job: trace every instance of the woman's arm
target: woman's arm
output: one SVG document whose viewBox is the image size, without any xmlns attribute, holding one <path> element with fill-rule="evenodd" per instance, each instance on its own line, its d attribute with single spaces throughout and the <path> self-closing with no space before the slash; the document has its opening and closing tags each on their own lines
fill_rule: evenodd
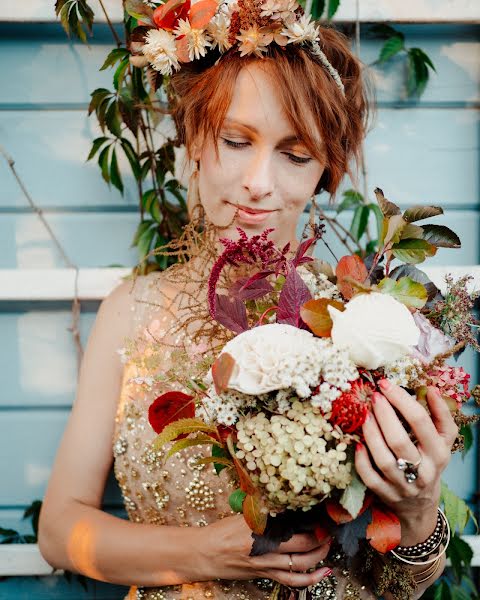
<svg viewBox="0 0 480 600">
<path fill-rule="evenodd" d="M 228 517 L 207 527 L 192 527 L 186 528 L 134 523 L 105 513 L 101 509 L 105 483 L 112 464 L 112 444 L 116 411 L 120 393 L 123 369 L 117 352 L 128 335 L 134 301 L 131 292 L 132 284 L 128 282 L 121 285 L 104 300 L 99 310 L 82 362 L 76 399 L 56 457 L 40 515 L 39 530 L 39 545 L 42 555 L 53 567 L 74 571 L 95 579 L 126 585 L 160 586 L 217 579 L 252 579 L 256 577 L 266 577 L 294 586 L 306 586 L 317 582 L 329 572 L 327 568 L 316 569 L 313 573 L 304 573 L 324 559 L 329 551 L 328 543 L 320 545 L 313 535 L 301 534 L 282 544 L 277 552 L 251 558 L 252 535 L 243 518 L 238 516 Z M 290 563 L 290 554 L 295 554 L 293 570 Z"/>
<path fill-rule="evenodd" d="M 383 394 L 374 393 L 373 412 L 363 426 L 366 447 L 358 446 L 356 454 L 356 468 L 364 482 L 400 519 L 402 535 L 400 545 L 411 546 L 424 542 L 435 529 L 440 493 L 440 477 L 450 459 L 452 446 L 458 433 L 457 427 L 445 402 L 435 387 L 428 387 L 427 400 L 430 414 L 402 388 L 383 379 L 381 383 Z M 418 469 L 418 478 L 410 484 L 396 464 L 399 457 L 414 463 L 421 459 Z M 415 598 L 419 598 L 423 593 L 442 573 L 446 561 L 442 558 L 438 570 L 426 581 L 419 584 Z M 418 443 L 414 445 L 398 416 L 403 417 L 414 433 Z M 425 566 L 412 566 L 405 564 L 415 574 L 425 570 Z M 390 595 L 386 594 L 385 598 L 390 599 Z"/>
</svg>

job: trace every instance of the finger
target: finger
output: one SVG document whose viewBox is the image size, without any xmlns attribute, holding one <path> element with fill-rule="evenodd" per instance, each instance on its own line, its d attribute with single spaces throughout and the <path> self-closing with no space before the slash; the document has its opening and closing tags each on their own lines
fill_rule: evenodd
<svg viewBox="0 0 480 600">
<path fill-rule="evenodd" d="M 295 553 L 308 552 L 320 546 L 321 545 L 316 537 L 313 533 L 294 534 L 289 540 L 280 544 L 278 548 L 277 552 L 282 553 L 289 553 L 287 554 Z"/>
<path fill-rule="evenodd" d="M 396 459 L 386 442 L 374 415 L 370 413 L 362 428 L 366 445 L 374 463 L 386 478 L 391 481 L 398 480 L 398 471 L 396 463 Z"/>
<path fill-rule="evenodd" d="M 437 431 L 432 420 L 423 406 L 407 392 L 399 386 L 393 384 L 385 378 L 378 382 L 383 394 L 392 405 L 405 419 L 412 429 L 420 445 L 428 455 L 434 456 L 437 449 L 439 440 Z"/>
<path fill-rule="evenodd" d="M 270 553 L 257 557 L 255 561 L 257 565 L 264 569 L 274 569 L 291 571 L 296 572 L 304 572 L 316 567 L 322 561 L 327 557 L 331 544 L 325 544 L 309 552 L 293 554 L 288 554 Z"/>
<path fill-rule="evenodd" d="M 403 458 L 411 462 L 417 462 L 421 457 L 416 447 L 413 443 L 404 427 L 393 408 L 386 398 L 379 393 L 375 392 L 372 397 L 372 404 L 375 417 L 384 439 L 396 458 Z"/>
<path fill-rule="evenodd" d="M 381 477 L 373 467 L 366 448 L 363 444 L 358 443 L 356 448 L 355 457 L 355 467 L 358 474 L 361 479 L 366 486 L 383 500 L 386 502 L 394 502 L 398 500 L 398 494 L 395 488 L 392 484 Z"/>
<path fill-rule="evenodd" d="M 438 432 L 445 440 L 450 448 L 458 435 L 458 428 L 455 422 L 448 406 L 437 388 L 433 386 L 429 386 L 427 389 L 427 400 L 429 408 L 431 412 L 431 417 Z"/>
<path fill-rule="evenodd" d="M 307 587 L 315 584 L 332 574 L 332 569 L 328 567 L 320 567 L 320 568 L 310 573 L 298 573 L 281 570 L 271 569 L 262 573 L 262 577 L 275 580 L 289 587 Z"/>
</svg>

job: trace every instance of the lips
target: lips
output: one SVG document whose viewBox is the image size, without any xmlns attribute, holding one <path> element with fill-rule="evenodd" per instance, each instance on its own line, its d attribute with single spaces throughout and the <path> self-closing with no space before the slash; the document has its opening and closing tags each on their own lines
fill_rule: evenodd
<svg viewBox="0 0 480 600">
<path fill-rule="evenodd" d="M 241 205 L 231 204 L 234 206 L 239 209 L 239 211 L 246 213 L 255 215 L 260 214 L 268 214 L 272 212 L 274 212 L 274 210 L 257 209 Z"/>
</svg>

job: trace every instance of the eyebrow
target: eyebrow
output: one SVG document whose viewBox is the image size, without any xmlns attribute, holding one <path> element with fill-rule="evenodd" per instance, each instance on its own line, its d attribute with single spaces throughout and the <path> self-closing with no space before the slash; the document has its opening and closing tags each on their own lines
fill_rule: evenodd
<svg viewBox="0 0 480 600">
<path fill-rule="evenodd" d="M 236 125 L 248 130 L 255 134 L 259 133 L 257 129 L 254 126 L 248 125 L 230 118 L 225 118 L 225 125 Z M 303 143 L 296 135 L 285 136 L 282 140 L 280 140 L 279 144 L 285 144 L 294 142 Z"/>
</svg>

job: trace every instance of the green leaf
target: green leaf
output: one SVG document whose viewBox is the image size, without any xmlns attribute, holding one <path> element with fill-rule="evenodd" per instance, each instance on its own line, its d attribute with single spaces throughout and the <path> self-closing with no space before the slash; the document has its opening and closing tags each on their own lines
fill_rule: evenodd
<svg viewBox="0 0 480 600">
<path fill-rule="evenodd" d="M 377 227 L 377 235 L 378 239 L 381 239 L 383 227 L 383 214 L 380 209 L 378 205 L 371 203 L 372 204 L 368 204 L 368 206 L 370 210 L 375 216 Z"/>
<path fill-rule="evenodd" d="M 363 206 L 358 206 L 355 210 L 350 229 L 351 234 L 356 241 L 359 241 L 365 232 L 368 225 L 369 214 L 369 210 L 368 206 L 362 205 Z"/>
<path fill-rule="evenodd" d="M 224 446 L 216 445 L 212 447 L 212 456 L 216 458 L 228 458 L 229 454 L 227 452 L 223 447 Z M 215 470 L 217 474 L 218 475 L 222 470 L 226 468 L 226 465 L 215 462 L 214 465 Z"/>
<path fill-rule="evenodd" d="M 403 218 L 410 223 L 411 223 L 428 218 L 434 217 L 443 214 L 444 210 L 440 207 L 434 206 L 426 206 L 421 205 L 408 208 L 403 214 Z"/>
<path fill-rule="evenodd" d="M 113 66 L 117 62 L 125 58 L 125 57 L 129 58 L 129 53 L 127 49 L 123 48 L 114 48 L 108 55 L 103 64 L 99 70 L 101 71 Z"/>
<path fill-rule="evenodd" d="M 473 445 L 474 438 L 471 424 L 465 424 L 460 427 L 459 432 L 460 435 L 463 436 L 464 443 L 464 447 L 462 453 L 463 458 L 469 452 Z"/>
<path fill-rule="evenodd" d="M 219 457 L 209 456 L 210 457 L 205 457 L 198 459 L 195 463 L 196 465 L 209 464 L 220 464 L 225 466 L 226 467 L 233 467 L 233 463 L 232 459 Z"/>
<path fill-rule="evenodd" d="M 429 256 L 435 255 L 437 248 L 424 240 L 412 239 L 408 239 L 406 240 L 402 240 L 393 246 L 392 247 L 392 252 L 395 257 L 403 262 L 410 264 L 417 264 L 423 262 Z"/>
<path fill-rule="evenodd" d="M 401 277 L 400 279 L 394 280 L 387 278 L 382 279 L 378 284 L 378 288 L 384 293 L 390 295 L 403 304 L 408 307 L 412 307 L 417 309 L 421 309 L 426 304 L 428 297 L 427 289 L 420 283 L 416 282 L 408 277 Z"/>
<path fill-rule="evenodd" d="M 115 148 L 114 147 L 111 155 L 110 174 L 110 179 L 112 184 L 123 194 L 124 188 L 121 176 L 119 171 L 117 157 Z"/>
<path fill-rule="evenodd" d="M 396 32 L 393 36 L 386 40 L 379 54 L 378 63 L 384 63 L 403 50 L 404 50 L 404 37 L 402 33 Z"/>
<path fill-rule="evenodd" d="M 129 65 L 129 58 L 127 57 L 121 61 L 114 74 L 113 82 L 116 90 L 118 91 L 120 86 L 121 86 L 127 70 Z"/>
<path fill-rule="evenodd" d="M 411 223 L 407 223 L 403 229 L 401 235 L 401 239 L 424 239 L 424 230 L 422 227 L 415 225 Z"/>
<path fill-rule="evenodd" d="M 450 593 L 450 589 L 448 584 L 445 580 L 441 580 L 439 584 L 436 588 L 435 591 L 434 600 L 452 600 Z"/>
<path fill-rule="evenodd" d="M 131 247 L 133 247 L 137 245 L 140 238 L 143 234 L 146 231 L 153 225 L 155 225 L 154 221 L 150 220 L 144 220 L 139 223 L 139 224 L 136 231 Z"/>
<path fill-rule="evenodd" d="M 159 435 L 155 439 L 153 442 L 153 450 L 160 450 L 167 443 L 176 439 L 180 435 L 200 432 L 216 434 L 216 428 L 197 418 L 188 418 L 184 419 L 180 419 L 167 425 Z"/>
<path fill-rule="evenodd" d="M 399 32 L 392 27 L 383 23 L 378 23 L 380 24 L 371 25 L 367 31 L 367 36 L 371 38 L 388 38 L 392 36 L 396 35 L 401 32 Z"/>
<path fill-rule="evenodd" d="M 343 194 L 343 199 L 337 208 L 337 214 L 338 214 L 345 210 L 361 205 L 363 202 L 363 196 L 358 192 L 352 189 L 348 189 Z"/>
<path fill-rule="evenodd" d="M 118 106 L 116 101 L 112 101 L 109 106 L 106 112 L 105 117 L 105 122 L 107 126 L 111 133 L 117 137 L 121 137 L 121 124 Z"/>
<path fill-rule="evenodd" d="M 125 10 L 129 15 L 138 20 L 153 25 L 153 9 L 147 5 L 141 0 L 126 0 L 125 5 Z"/>
<path fill-rule="evenodd" d="M 441 500 L 444 506 L 445 515 L 449 523 L 452 533 L 457 531 L 462 534 L 471 516 L 471 512 L 467 504 L 452 491 L 448 487 L 442 480 L 441 485 Z"/>
<path fill-rule="evenodd" d="M 229 497 L 229 505 L 233 511 L 238 513 L 242 513 L 243 509 L 242 505 L 245 498 L 247 494 L 240 489 L 236 489 Z"/>
<path fill-rule="evenodd" d="M 97 109 L 101 101 L 112 94 L 108 89 L 102 88 L 98 88 L 91 93 L 91 99 L 88 110 L 89 116 L 93 111 Z"/>
<path fill-rule="evenodd" d="M 340 503 L 345 510 L 355 519 L 359 514 L 364 502 L 365 497 L 366 487 L 360 479 L 354 468 L 352 475 L 352 479 L 349 485 L 344 490 L 340 499 Z"/>
<path fill-rule="evenodd" d="M 381 239 L 383 244 L 386 245 L 391 243 L 395 244 L 399 242 L 402 238 L 403 231 L 406 226 L 406 223 L 401 215 L 393 215 L 385 218 L 383 223 Z"/>
<path fill-rule="evenodd" d="M 328 7 L 327 18 L 330 19 L 334 16 L 338 9 L 340 4 L 340 0 L 329 0 L 328 3 Z"/>
<path fill-rule="evenodd" d="M 109 162 L 109 152 L 112 145 L 108 145 L 99 153 L 98 163 L 101 169 L 102 176 L 104 180 L 108 183 L 110 183 Z"/>
<path fill-rule="evenodd" d="M 92 147 L 89 154 L 87 158 L 87 161 L 91 160 L 95 155 L 104 143 L 108 141 L 110 139 L 104 136 L 96 138 L 93 142 Z"/>
<path fill-rule="evenodd" d="M 429 68 L 435 70 L 433 64 L 427 55 L 420 48 L 412 48 L 408 50 L 408 68 L 407 89 L 409 96 L 414 95 L 421 96 L 424 91 L 429 79 Z"/>
<path fill-rule="evenodd" d="M 200 434 L 193 438 L 185 438 L 181 439 L 174 443 L 168 452 L 165 458 L 168 458 L 177 452 L 190 447 L 204 445 L 218 445 L 221 443 L 216 439 L 208 435 L 204 434 Z"/>
<path fill-rule="evenodd" d="M 460 581 L 465 570 L 470 566 L 473 556 L 473 551 L 469 544 L 460 538 L 462 537 L 457 534 L 451 536 L 451 539 L 447 549 L 447 555 L 451 561 L 451 565 L 458 581 Z"/>
<path fill-rule="evenodd" d="M 325 0 L 313 0 L 311 10 L 312 18 L 316 20 L 321 18 L 324 12 L 325 8 Z"/>
<path fill-rule="evenodd" d="M 132 170 L 132 172 L 136 180 L 139 180 L 141 176 L 141 170 L 139 161 L 138 156 L 133 147 L 130 141 L 125 138 L 121 138 L 121 145 L 128 160 Z"/>
<path fill-rule="evenodd" d="M 144 260 L 150 252 L 152 245 L 153 239 L 155 235 L 156 229 L 156 222 L 154 227 L 150 228 L 141 234 L 138 240 L 137 245 L 138 250 L 139 254 L 141 260 Z"/>
<path fill-rule="evenodd" d="M 445 226 L 438 225 L 427 224 L 423 226 L 424 234 L 423 238 L 431 244 L 437 247 L 454 248 L 461 248 L 461 242 L 459 238 L 452 230 Z"/>
</svg>

